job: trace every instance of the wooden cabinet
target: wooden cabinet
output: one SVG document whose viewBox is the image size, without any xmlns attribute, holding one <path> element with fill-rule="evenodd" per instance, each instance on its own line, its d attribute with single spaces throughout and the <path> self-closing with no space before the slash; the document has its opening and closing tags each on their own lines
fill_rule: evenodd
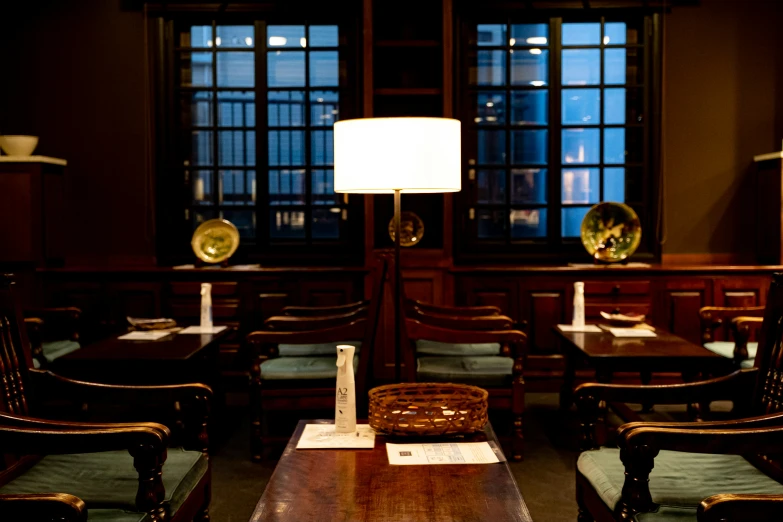
<svg viewBox="0 0 783 522">
<path fill-rule="evenodd" d="M 713 280 L 705 278 L 674 278 L 661 281 L 658 302 L 653 318 L 653 324 L 661 327 L 692 342 L 699 343 L 701 338 L 698 317 L 699 308 L 713 304 Z"/>
</svg>

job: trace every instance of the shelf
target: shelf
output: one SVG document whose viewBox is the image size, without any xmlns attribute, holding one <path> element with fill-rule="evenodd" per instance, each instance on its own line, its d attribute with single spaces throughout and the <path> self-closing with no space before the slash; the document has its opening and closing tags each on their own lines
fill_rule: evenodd
<svg viewBox="0 0 783 522">
<path fill-rule="evenodd" d="M 375 42 L 375 47 L 396 48 L 420 48 L 424 47 L 429 48 L 436 48 L 441 46 L 441 42 L 434 40 L 379 40 Z"/>
<path fill-rule="evenodd" d="M 434 96 L 442 94 L 442 89 L 438 88 L 378 88 L 374 90 L 374 94 L 381 96 Z"/>
</svg>

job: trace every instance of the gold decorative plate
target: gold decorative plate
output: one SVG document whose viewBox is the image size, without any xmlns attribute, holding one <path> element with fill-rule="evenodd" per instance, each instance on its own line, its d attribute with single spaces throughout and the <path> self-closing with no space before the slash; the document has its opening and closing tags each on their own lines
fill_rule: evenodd
<svg viewBox="0 0 783 522">
<path fill-rule="evenodd" d="M 240 239 L 238 230 L 230 221 L 223 219 L 211 219 L 203 223 L 197 228 L 193 234 L 191 244 L 193 251 L 198 258 L 206 263 L 220 263 L 228 259 L 234 254 L 238 247 Z"/>
<path fill-rule="evenodd" d="M 403 247 L 410 247 L 419 243 L 424 235 L 425 230 L 423 221 L 416 213 L 404 210 L 401 214 L 401 224 L 400 222 L 401 232 L 400 245 Z M 394 217 L 389 223 L 388 228 L 388 232 L 391 239 L 395 241 L 394 222 Z"/>
<path fill-rule="evenodd" d="M 610 263 L 622 261 L 634 253 L 640 243 L 642 231 L 639 218 L 632 208 L 622 203 L 610 202 L 603 202 L 592 207 L 585 216 L 581 225 L 581 240 L 588 253 L 597 260 Z"/>
</svg>

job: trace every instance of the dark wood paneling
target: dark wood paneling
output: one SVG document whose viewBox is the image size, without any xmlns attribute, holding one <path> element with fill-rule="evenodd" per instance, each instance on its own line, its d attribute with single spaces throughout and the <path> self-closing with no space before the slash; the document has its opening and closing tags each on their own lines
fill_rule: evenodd
<svg viewBox="0 0 783 522">
<path fill-rule="evenodd" d="M 552 331 L 552 326 L 570 321 L 570 312 L 573 293 L 564 281 L 550 281 L 552 282 L 540 283 L 534 282 L 522 285 L 519 309 L 520 313 L 516 318 L 526 329 L 530 354 L 550 355 L 558 352 L 558 342 Z"/>
<path fill-rule="evenodd" d="M 749 306 L 760 306 L 766 304 L 766 296 L 770 282 L 769 277 L 743 277 L 739 278 L 719 278 L 714 281 L 714 304 L 717 306 L 740 307 Z"/>
<path fill-rule="evenodd" d="M 679 278 L 663 282 L 659 300 L 659 311 L 654 316 L 654 324 L 660 326 L 677 335 L 695 343 L 701 344 L 701 336 L 698 315 L 700 309 L 712 303 L 712 281 L 708 279 L 683 279 Z"/>
</svg>

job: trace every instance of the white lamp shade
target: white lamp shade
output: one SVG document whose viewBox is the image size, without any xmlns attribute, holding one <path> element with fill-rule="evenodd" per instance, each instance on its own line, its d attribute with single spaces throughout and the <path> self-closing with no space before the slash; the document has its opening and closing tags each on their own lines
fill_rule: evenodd
<svg viewBox="0 0 783 522">
<path fill-rule="evenodd" d="M 406 117 L 402 118 L 372 118 L 338 121 L 334 126 L 334 181 L 335 193 L 393 193 L 396 189 L 406 193 L 425 193 L 456 192 L 461 190 L 461 167 L 460 122 L 454 119 Z"/>
</svg>

